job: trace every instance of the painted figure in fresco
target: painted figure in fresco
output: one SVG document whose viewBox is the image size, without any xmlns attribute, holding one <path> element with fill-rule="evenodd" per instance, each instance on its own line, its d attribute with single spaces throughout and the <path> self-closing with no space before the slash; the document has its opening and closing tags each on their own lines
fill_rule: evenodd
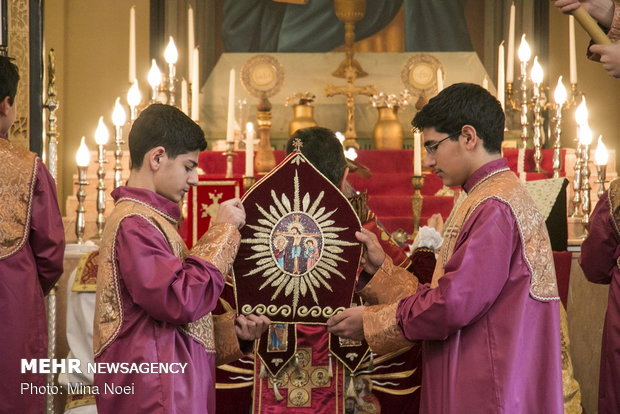
<svg viewBox="0 0 620 414">
<path fill-rule="evenodd" d="M 296 274 L 300 274 L 299 261 L 302 254 L 301 243 L 302 245 L 302 236 L 300 231 L 298 227 L 293 227 L 291 230 L 293 241 L 290 252 L 291 256 L 293 260 L 293 268 L 292 273 Z"/>
<path fill-rule="evenodd" d="M 284 260 L 285 258 L 287 241 L 285 237 L 280 236 L 275 239 L 274 244 L 275 249 L 273 251 L 274 256 L 278 265 L 282 269 L 284 269 Z"/>
<path fill-rule="evenodd" d="M 269 328 L 269 351 L 281 351 L 286 350 L 287 334 L 287 328 L 285 324 L 281 323 L 274 323 Z"/>
<path fill-rule="evenodd" d="M 315 241 L 310 239 L 305 242 L 306 247 L 305 248 L 304 255 L 307 259 L 307 270 L 311 270 L 315 265 L 318 260 L 319 256 L 319 252 L 315 245 Z"/>
</svg>

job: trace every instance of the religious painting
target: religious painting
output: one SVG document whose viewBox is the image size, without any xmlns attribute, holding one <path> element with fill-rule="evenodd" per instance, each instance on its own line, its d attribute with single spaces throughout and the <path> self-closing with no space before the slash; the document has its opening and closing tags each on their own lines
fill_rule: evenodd
<svg viewBox="0 0 620 414">
<path fill-rule="evenodd" d="M 339 337 L 338 339 L 341 347 L 357 347 L 362 346 L 362 342 L 357 340 L 353 340 L 353 339 Z"/>
<path fill-rule="evenodd" d="M 238 308 L 239 312 L 245 314 L 254 313 L 267 315 L 273 322 L 288 323 L 325 323 L 330 316 L 350 306 L 362 248 L 355 236 L 361 225 L 351 205 L 340 191 L 299 153 L 293 153 L 244 195 L 242 200 L 246 213 L 246 224 L 241 230 L 241 245 L 233 267 Z"/>
<path fill-rule="evenodd" d="M 277 352 L 286 351 L 288 347 L 288 330 L 286 324 L 280 323 L 276 323 L 269 326 L 268 335 L 268 339 L 267 352 Z"/>
</svg>

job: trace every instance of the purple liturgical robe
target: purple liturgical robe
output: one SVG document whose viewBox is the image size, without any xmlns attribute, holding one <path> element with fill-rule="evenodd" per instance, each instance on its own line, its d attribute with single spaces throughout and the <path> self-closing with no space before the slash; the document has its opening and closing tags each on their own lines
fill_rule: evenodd
<svg viewBox="0 0 620 414">
<path fill-rule="evenodd" d="M 54 181 L 39 158 L 37 165 L 30 209 L 29 234 L 21 248 L 11 255 L 0 259 L 0 330 L 0 374 L 0 413 L 43 413 L 45 409 L 45 394 L 38 393 L 29 388 L 22 393 L 21 384 L 31 384 L 38 387 L 44 386 L 46 382 L 45 374 L 21 373 L 21 359 L 47 358 L 48 334 L 44 295 L 48 293 L 62 274 L 63 268 L 64 240 L 64 230 L 58 205 Z M 15 194 L 0 194 L 4 197 L 15 197 Z M 6 176 L 0 174 L 0 180 L 9 180 Z"/>
<path fill-rule="evenodd" d="M 525 259 L 520 230 L 510 206 L 495 199 L 487 199 L 480 204 L 464 223 L 457 239 L 453 254 L 444 266 L 445 274 L 439 279 L 437 288 L 432 289 L 427 285 L 420 285 L 416 293 L 401 300 L 397 310 L 397 321 L 407 339 L 411 341 L 423 340 L 423 371 L 421 412 L 430 414 L 469 413 L 527 413 L 563 414 L 559 301 L 544 302 L 534 299 L 530 294 L 531 271 Z M 505 160 L 501 159 L 487 164 L 472 174 L 463 187 L 468 193 L 475 184 L 496 170 L 505 166 Z"/>
<path fill-rule="evenodd" d="M 605 193 L 599 200 L 590 219 L 589 234 L 581 247 L 580 264 L 588 280 L 595 283 L 610 284 L 607 309 L 602 341 L 599 388 L 599 401 L 598 410 L 599 414 L 605 414 L 620 413 L 620 234 L 611 213 L 609 193 Z M 617 193 L 620 193 L 620 185 L 616 185 Z"/>
<path fill-rule="evenodd" d="M 183 261 L 176 257 L 162 232 L 146 219 L 136 214 L 122 220 L 116 235 L 116 252 L 119 286 L 123 307 L 123 322 L 117 337 L 94 359 L 98 363 L 179 363 L 174 369 L 184 368 L 183 373 L 96 373 L 93 381 L 98 388 L 97 407 L 99 414 L 136 413 L 210 413 L 215 414 L 215 353 L 206 351 L 203 345 L 178 330 L 181 325 L 194 321 L 214 310 L 224 286 L 224 277 L 214 265 L 194 256 L 189 256 Z M 112 192 L 113 199 L 128 198 L 148 205 L 174 219 L 180 218 L 180 210 L 177 204 L 151 191 L 129 187 L 120 187 Z M 105 386 L 128 387 L 126 393 L 114 394 Z"/>
</svg>

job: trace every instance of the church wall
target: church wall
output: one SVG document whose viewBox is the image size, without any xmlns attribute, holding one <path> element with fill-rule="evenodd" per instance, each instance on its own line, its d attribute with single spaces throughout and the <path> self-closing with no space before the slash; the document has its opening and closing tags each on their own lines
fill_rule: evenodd
<svg viewBox="0 0 620 414">
<path fill-rule="evenodd" d="M 94 134 L 99 116 L 103 115 L 113 137 L 111 115 L 116 97 L 120 95 L 122 102 L 126 102 L 126 95 L 128 88 L 129 10 L 132 5 L 136 5 L 136 31 L 137 75 L 141 86 L 143 97 L 149 97 L 146 76 L 149 66 L 149 0 L 135 0 L 131 2 L 120 0 L 46 0 L 44 28 L 46 47 L 55 49 L 57 54 L 57 78 L 58 82 L 60 145 L 59 188 L 59 197 L 61 208 L 64 212 L 66 197 L 72 193 L 73 176 L 76 172 L 75 156 L 81 136 L 86 136 L 86 143 L 92 151 L 96 149 Z"/>
</svg>

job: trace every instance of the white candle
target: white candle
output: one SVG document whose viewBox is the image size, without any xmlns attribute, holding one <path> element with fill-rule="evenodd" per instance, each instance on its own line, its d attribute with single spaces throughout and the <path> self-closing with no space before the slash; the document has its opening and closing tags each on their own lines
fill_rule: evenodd
<svg viewBox="0 0 620 414">
<path fill-rule="evenodd" d="M 181 109 L 185 114 L 189 115 L 188 108 L 188 84 L 187 82 L 184 78 L 181 83 Z"/>
<path fill-rule="evenodd" d="M 234 113 L 235 91 L 235 81 L 236 73 L 234 68 L 230 69 L 229 82 L 228 105 L 227 131 L 226 138 L 227 141 L 232 142 L 234 139 L 234 128 L 235 122 Z"/>
<path fill-rule="evenodd" d="M 194 11 L 191 5 L 189 5 L 188 10 L 188 45 L 187 49 L 188 53 L 188 66 L 189 78 L 190 82 L 192 81 L 193 59 L 193 53 L 195 45 L 194 15 Z"/>
<path fill-rule="evenodd" d="M 504 42 L 502 41 L 499 46 L 498 53 L 498 68 L 497 93 L 497 97 L 503 109 L 505 108 L 505 66 L 504 68 L 505 63 L 504 58 L 505 60 L 504 53 Z"/>
<path fill-rule="evenodd" d="M 199 51 L 196 46 L 193 50 L 192 66 L 193 64 L 191 81 L 192 95 L 191 100 L 192 102 L 191 107 L 192 119 L 197 122 L 199 121 L 199 100 L 200 90 L 199 67 Z"/>
<path fill-rule="evenodd" d="M 414 176 L 422 176 L 422 170 L 421 153 L 422 149 L 421 142 L 421 133 L 417 132 L 414 132 L 414 154 L 413 152 L 414 162 L 413 166 L 414 172 Z"/>
<path fill-rule="evenodd" d="M 438 68 L 436 73 L 437 81 L 437 91 L 438 93 L 442 91 L 444 87 L 443 78 L 443 73 L 441 68 Z"/>
<path fill-rule="evenodd" d="M 569 68 L 570 70 L 569 75 L 569 79 L 571 84 L 577 84 L 577 73 L 576 58 L 575 35 L 575 27 L 574 18 L 571 14 L 569 17 Z"/>
<path fill-rule="evenodd" d="M 136 78 L 136 35 L 135 6 L 130 7 L 130 18 L 129 41 L 129 82 L 133 83 Z"/>
<path fill-rule="evenodd" d="M 246 125 L 246 129 L 245 133 L 246 139 L 246 145 L 245 156 L 246 154 L 245 163 L 245 175 L 249 177 L 254 176 L 254 145 L 255 133 L 253 123 L 249 122 Z"/>
<path fill-rule="evenodd" d="M 607 149 L 602 140 L 602 135 L 599 135 L 597 149 L 596 147 L 595 154 L 595 164 L 600 166 L 607 165 L 609 156 Z"/>
<path fill-rule="evenodd" d="M 515 44 L 515 5 L 513 1 L 510 8 L 509 26 L 508 39 L 507 62 L 506 69 L 506 83 L 513 83 L 514 79 L 514 66 Z"/>
</svg>

